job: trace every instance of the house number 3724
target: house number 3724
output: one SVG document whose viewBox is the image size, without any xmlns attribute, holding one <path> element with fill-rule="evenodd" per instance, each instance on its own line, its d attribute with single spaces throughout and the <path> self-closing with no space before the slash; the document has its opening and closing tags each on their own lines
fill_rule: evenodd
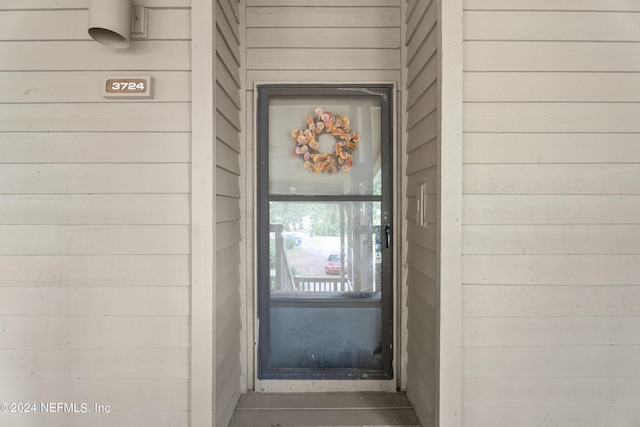
<svg viewBox="0 0 640 427">
<path fill-rule="evenodd" d="M 106 89 L 108 93 L 142 93 L 146 92 L 147 86 L 146 80 L 142 79 L 128 79 L 124 80 L 108 79 L 107 82 L 107 87 Z"/>
<path fill-rule="evenodd" d="M 131 92 L 140 91 L 144 91 L 146 87 L 144 82 L 135 83 L 137 82 L 111 82 L 111 90 L 115 92 L 116 91 Z"/>
<path fill-rule="evenodd" d="M 105 97 L 144 97 L 142 98 L 150 97 L 150 85 L 151 79 L 148 77 L 137 77 L 135 78 L 111 78 L 106 80 L 103 93 Z"/>
</svg>

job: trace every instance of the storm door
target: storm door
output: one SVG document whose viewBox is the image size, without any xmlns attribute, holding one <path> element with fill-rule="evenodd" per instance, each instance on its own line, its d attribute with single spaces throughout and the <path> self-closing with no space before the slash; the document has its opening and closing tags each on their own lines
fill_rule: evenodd
<svg viewBox="0 0 640 427">
<path fill-rule="evenodd" d="M 391 171 L 392 121 L 392 86 L 265 85 L 258 87 L 258 249 L 259 336 L 258 351 L 258 377 L 264 379 L 392 379 L 392 175 Z"/>
</svg>

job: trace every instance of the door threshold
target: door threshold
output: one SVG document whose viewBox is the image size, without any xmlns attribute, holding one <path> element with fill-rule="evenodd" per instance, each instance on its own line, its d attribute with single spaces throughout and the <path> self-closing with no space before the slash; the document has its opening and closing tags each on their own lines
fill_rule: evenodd
<svg viewBox="0 0 640 427">
<path fill-rule="evenodd" d="M 315 393 L 338 392 L 376 392 L 395 393 L 397 389 L 397 383 L 395 379 L 389 380 L 256 380 L 255 389 L 255 393 Z"/>
<path fill-rule="evenodd" d="M 327 426 L 388 426 L 417 427 L 421 425 L 410 401 L 404 393 L 395 392 L 393 393 L 364 393 L 280 394 L 252 393 L 241 396 L 229 426 L 238 427 L 306 426 L 310 427 Z"/>
</svg>

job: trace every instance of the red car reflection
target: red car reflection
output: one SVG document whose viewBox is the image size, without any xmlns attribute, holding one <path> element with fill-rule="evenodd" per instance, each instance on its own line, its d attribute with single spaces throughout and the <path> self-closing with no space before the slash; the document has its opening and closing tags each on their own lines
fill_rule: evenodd
<svg viewBox="0 0 640 427">
<path fill-rule="evenodd" d="M 328 257 L 325 264 L 325 274 L 340 274 L 341 270 L 341 261 L 339 253 L 331 253 Z"/>
</svg>

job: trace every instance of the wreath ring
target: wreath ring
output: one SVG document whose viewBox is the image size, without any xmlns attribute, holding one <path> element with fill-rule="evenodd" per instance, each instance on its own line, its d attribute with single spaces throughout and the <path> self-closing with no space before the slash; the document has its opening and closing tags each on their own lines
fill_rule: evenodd
<svg viewBox="0 0 640 427">
<path fill-rule="evenodd" d="M 291 133 L 293 141 L 296 146 L 293 152 L 293 157 L 300 157 L 304 162 L 304 168 L 319 173 L 331 174 L 339 171 L 346 172 L 353 166 L 352 152 L 359 149 L 357 144 L 360 140 L 360 136 L 350 128 L 350 120 L 345 115 L 328 112 L 324 112 L 322 108 L 315 108 L 316 119 L 307 115 L 307 129 L 294 129 Z M 319 144 L 315 138 L 324 133 L 330 134 L 336 138 L 334 153 L 322 153 L 318 152 Z"/>
</svg>

